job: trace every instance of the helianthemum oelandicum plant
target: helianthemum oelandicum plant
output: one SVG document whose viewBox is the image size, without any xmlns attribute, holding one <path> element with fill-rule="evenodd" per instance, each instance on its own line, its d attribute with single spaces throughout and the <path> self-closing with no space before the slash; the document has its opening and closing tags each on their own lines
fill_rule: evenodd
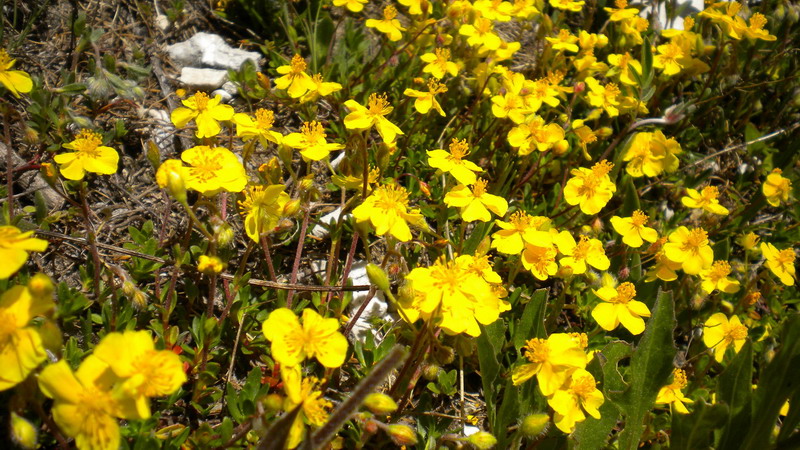
<svg viewBox="0 0 800 450">
<path fill-rule="evenodd" d="M 116 150 L 103 144 L 101 135 L 93 131 L 84 129 L 80 131 L 73 141 L 62 145 L 65 149 L 73 150 L 73 152 L 57 154 L 53 160 L 60 165 L 60 173 L 69 180 L 82 180 L 87 172 L 109 175 L 116 173 L 118 168 L 119 155 Z"/>
<path fill-rule="evenodd" d="M 221 129 L 219 122 L 232 119 L 234 115 L 234 108 L 228 105 L 220 104 L 222 100 L 221 95 L 217 95 L 213 98 L 209 98 L 207 94 L 203 92 L 198 92 L 186 99 L 182 100 L 184 107 L 179 107 L 172 111 L 171 120 L 177 128 L 184 128 L 190 121 L 194 120 L 197 126 L 196 137 L 203 138 L 213 137 L 220 133 Z"/>
<path fill-rule="evenodd" d="M 375 232 L 380 236 L 390 234 L 402 242 L 410 241 L 412 237 L 409 224 L 419 225 L 424 223 L 424 219 L 418 210 L 409 207 L 408 200 L 408 192 L 400 185 L 383 185 L 378 187 L 365 199 L 363 203 L 353 210 L 353 215 L 358 223 L 369 222 L 375 227 Z"/>
<path fill-rule="evenodd" d="M 306 359 L 315 358 L 324 366 L 328 368 L 340 367 L 344 361 L 347 350 L 347 339 L 338 331 L 339 325 L 338 319 L 332 318 L 324 318 L 312 309 L 304 309 L 302 316 L 302 324 L 291 310 L 287 308 L 279 308 L 272 312 L 261 328 L 265 336 L 271 343 L 272 357 L 280 364 L 287 367 L 293 367 L 297 366 Z"/>
</svg>

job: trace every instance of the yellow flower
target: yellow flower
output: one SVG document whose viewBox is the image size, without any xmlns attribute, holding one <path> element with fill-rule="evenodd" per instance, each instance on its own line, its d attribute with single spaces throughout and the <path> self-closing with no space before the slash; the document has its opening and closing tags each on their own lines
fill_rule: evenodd
<svg viewBox="0 0 800 450">
<path fill-rule="evenodd" d="M 624 218 L 617 216 L 613 216 L 610 221 L 615 231 L 623 237 L 623 243 L 633 248 L 638 248 L 642 246 L 645 240 L 652 243 L 658 241 L 658 234 L 655 229 L 646 226 L 649 217 L 640 210 L 635 210 L 631 217 Z"/>
<path fill-rule="evenodd" d="M 576 53 L 580 50 L 577 44 L 579 38 L 571 34 L 568 29 L 560 29 L 559 34 L 555 37 L 545 37 L 546 40 L 551 43 L 553 49 L 561 51 L 561 50 Z"/>
<path fill-rule="evenodd" d="M 512 6 L 508 1 L 494 0 L 476 0 L 473 5 L 473 8 L 481 14 L 481 16 L 493 21 L 502 22 L 510 21 Z"/>
<path fill-rule="evenodd" d="M 274 112 L 270 110 L 260 108 L 255 111 L 255 119 L 244 113 L 237 113 L 232 117 L 237 126 L 237 136 L 246 141 L 257 137 L 263 146 L 267 147 L 267 141 L 280 144 L 283 136 L 277 131 L 273 129 L 274 123 Z"/>
<path fill-rule="evenodd" d="M 522 263 L 524 268 L 532 273 L 539 280 L 546 280 L 548 277 L 553 276 L 558 272 L 558 266 L 555 261 L 557 253 L 556 248 L 551 245 L 545 246 L 526 244 L 522 256 Z"/>
<path fill-rule="evenodd" d="M 573 205 L 579 205 L 582 212 L 589 215 L 598 213 L 608 202 L 616 190 L 616 186 L 611 180 L 608 174 L 613 167 L 613 164 L 603 159 L 591 168 L 579 168 L 570 170 L 573 177 L 569 179 L 563 190 L 564 197 L 568 204 Z"/>
<path fill-rule="evenodd" d="M 771 243 L 762 242 L 760 247 L 765 258 L 767 267 L 778 277 L 783 284 L 790 286 L 795 285 L 795 268 L 794 263 L 796 256 L 794 251 L 791 247 L 783 250 L 779 250 Z"/>
<path fill-rule="evenodd" d="M 633 335 L 641 334 L 645 328 L 643 317 L 650 317 L 650 312 L 645 304 L 634 299 L 636 292 L 634 285 L 629 282 L 624 282 L 615 288 L 608 283 L 594 292 L 604 302 L 597 305 L 592 311 L 591 315 L 604 330 L 610 331 L 616 329 L 620 323 Z"/>
<path fill-rule="evenodd" d="M 534 15 L 540 14 L 539 9 L 535 5 L 535 0 L 514 0 L 512 5 L 511 14 L 516 18 L 525 20 L 530 18 Z"/>
<path fill-rule="evenodd" d="M 47 356 L 38 327 L 28 325 L 34 317 L 41 316 L 53 309 L 54 305 L 51 298 L 45 295 L 38 295 L 27 286 L 16 285 L 5 292 L 0 297 L 0 391 L 7 390 L 26 379 L 30 372 L 45 360 Z"/>
<path fill-rule="evenodd" d="M 307 65 L 305 61 L 299 54 L 295 54 L 292 59 L 289 65 L 284 65 L 277 68 L 277 72 L 283 76 L 275 79 L 275 87 L 279 89 L 286 89 L 291 98 L 300 98 L 310 90 L 316 89 L 316 85 L 311 77 L 305 72 Z"/>
<path fill-rule="evenodd" d="M 497 50 L 503 42 L 499 36 L 494 31 L 492 20 L 482 17 L 476 17 L 475 21 L 471 24 L 462 24 L 459 29 L 459 34 L 468 37 L 467 42 L 471 47 L 483 47 L 490 51 Z"/>
<path fill-rule="evenodd" d="M 348 345 L 345 337 L 339 331 L 339 321 L 335 318 L 324 318 L 312 309 L 304 309 L 302 315 L 302 325 L 293 311 L 287 308 L 279 308 L 272 312 L 262 325 L 262 330 L 267 340 L 271 341 L 271 352 L 274 360 L 284 366 L 291 367 L 297 366 L 305 359 L 316 358 L 325 368 L 336 368 L 341 366 L 344 360 Z"/>
<path fill-rule="evenodd" d="M 404 95 L 415 98 L 414 106 L 417 111 L 422 114 L 427 114 L 433 107 L 443 118 L 445 114 L 435 96 L 437 94 L 447 92 L 447 87 L 444 85 L 437 82 L 433 79 L 428 81 L 428 92 L 423 92 L 412 89 L 405 89 Z"/>
<path fill-rule="evenodd" d="M 616 22 L 626 20 L 635 17 L 639 14 L 639 10 L 635 8 L 627 8 L 628 4 L 628 0 L 616 0 L 614 4 L 615 4 L 615 8 L 611 8 L 605 7 L 604 10 L 610 14 L 609 20 L 612 22 Z"/>
<path fill-rule="evenodd" d="M 368 4 L 368 0 L 334 0 L 333 3 L 334 6 L 346 6 L 346 8 L 352 12 L 358 12 L 363 11 L 364 5 Z"/>
<path fill-rule="evenodd" d="M 32 89 L 33 84 L 30 77 L 26 72 L 18 70 L 10 70 L 14 65 L 16 60 L 10 57 L 6 50 L 0 48 L 0 81 L 15 97 L 20 98 L 19 93 L 29 93 Z"/>
<path fill-rule="evenodd" d="M 205 92 L 198 92 L 186 99 L 182 100 L 182 104 L 186 107 L 177 107 L 171 114 L 171 120 L 177 128 L 183 128 L 189 121 L 194 120 L 197 126 L 196 136 L 199 138 L 212 137 L 217 135 L 221 130 L 218 121 L 232 119 L 234 115 L 234 108 L 228 105 L 220 104 L 222 99 L 221 95 L 217 95 L 211 100 Z"/>
<path fill-rule="evenodd" d="M 568 231 L 561 231 L 554 240 L 558 250 L 566 256 L 558 261 L 562 267 L 569 267 L 574 275 L 583 274 L 587 271 L 587 264 L 598 270 L 603 271 L 607 270 L 610 266 L 610 261 L 605 253 L 602 242 L 596 239 L 591 239 L 583 235 L 580 236 L 580 241 L 576 243 L 574 238 Z"/>
<path fill-rule="evenodd" d="M 328 421 L 328 411 L 334 404 L 323 397 L 323 392 L 319 390 L 320 381 L 315 377 L 303 378 L 301 382 L 300 367 L 286 368 L 282 367 L 281 371 L 284 390 L 287 395 L 284 406 L 285 411 L 290 411 L 302 404 L 300 412 L 292 424 L 286 444 L 286 448 L 291 449 L 295 448 L 302 442 L 306 432 L 306 424 L 315 427 L 320 427 Z"/>
<path fill-rule="evenodd" d="M 385 116 L 392 112 L 393 108 L 388 101 L 386 94 L 379 95 L 373 92 L 369 98 L 367 107 L 366 108 L 353 100 L 347 100 L 344 105 L 351 111 L 344 119 L 345 126 L 349 129 L 363 130 L 368 129 L 374 126 L 385 143 L 391 143 L 395 141 L 397 135 L 401 135 L 405 134 L 398 127 L 388 120 Z"/>
<path fill-rule="evenodd" d="M 156 350 L 152 336 L 149 331 L 136 331 L 130 330 L 122 332 L 113 332 L 106 335 L 95 348 L 94 355 L 109 366 L 116 376 L 121 379 L 120 387 L 126 396 L 134 400 L 136 404 L 137 412 L 140 418 L 150 418 L 149 398 L 169 395 L 176 391 L 187 379 L 182 363 L 178 355 L 169 350 Z"/>
<path fill-rule="evenodd" d="M 241 192 L 247 184 L 247 177 L 244 167 L 237 157 L 229 150 L 223 147 L 196 146 L 182 152 L 181 159 L 191 167 L 184 167 L 184 177 L 187 188 L 195 190 L 206 196 L 212 196 L 222 191 L 233 192 Z"/>
<path fill-rule="evenodd" d="M 690 231 L 685 226 L 681 226 L 668 236 L 669 242 L 664 245 L 664 251 L 667 258 L 677 263 L 681 263 L 681 266 L 685 273 L 692 275 L 699 274 L 702 270 L 707 269 L 712 265 L 714 255 L 708 239 L 708 234 L 703 228 L 695 228 Z"/>
<path fill-rule="evenodd" d="M 288 194 L 284 192 L 285 185 L 271 185 L 269 186 L 249 186 L 244 193 L 244 200 L 239 202 L 239 206 L 243 214 L 246 214 L 244 222 L 245 232 L 254 242 L 259 243 L 261 235 L 273 231 L 278 224 L 283 212 L 283 210 L 290 198 Z"/>
<path fill-rule="evenodd" d="M 402 31 L 407 30 L 401 26 L 400 22 L 396 19 L 397 11 L 395 7 L 391 5 L 384 7 L 382 20 L 372 19 L 367 19 L 365 25 L 369 28 L 374 28 L 382 33 L 386 34 L 390 41 L 394 42 L 400 40 L 402 37 Z"/>
<path fill-rule="evenodd" d="M 788 201 L 791 190 L 791 182 L 788 178 L 781 176 L 782 172 L 781 169 L 775 168 L 767 177 L 762 186 L 762 191 L 769 204 L 775 207 L 779 206 L 781 201 L 786 202 Z"/>
<path fill-rule="evenodd" d="M 669 43 L 667 44 L 657 46 L 657 53 L 654 57 L 653 62 L 653 66 L 663 70 L 664 75 L 671 76 L 677 74 L 682 70 L 683 66 L 679 61 L 684 58 L 684 53 L 680 46 L 674 43 Z"/>
<path fill-rule="evenodd" d="M 546 124 L 543 118 L 537 115 L 531 115 L 527 122 L 511 129 L 508 134 L 508 141 L 511 146 L 517 148 L 521 156 L 525 156 L 536 150 L 543 152 L 552 148 L 563 141 L 565 143 L 565 134 L 562 127 L 554 123 Z"/>
<path fill-rule="evenodd" d="M 640 45 L 644 42 L 641 33 L 645 31 L 649 28 L 649 23 L 648 19 L 637 16 L 619 22 L 621 30 L 626 39 L 626 45 L 633 46 Z"/>
<path fill-rule="evenodd" d="M 511 215 L 510 220 L 506 222 L 496 219 L 495 224 L 502 230 L 495 232 L 492 236 L 492 241 L 491 248 L 496 248 L 499 252 L 507 254 L 518 254 L 523 251 L 526 243 L 542 247 L 551 247 L 553 242 L 552 235 L 550 231 L 550 219 L 542 216 L 530 216 L 523 211 L 517 211 Z"/>
<path fill-rule="evenodd" d="M 703 340 L 706 346 L 711 349 L 717 362 L 722 362 L 726 349 L 732 344 L 736 353 L 742 348 L 748 335 L 748 330 L 746 326 L 742 324 L 737 316 L 734 316 L 729 320 L 724 313 L 715 313 L 704 323 L 705 331 L 704 329 Z"/>
<path fill-rule="evenodd" d="M 475 172 L 482 172 L 481 168 L 472 162 L 464 159 L 469 153 L 469 148 L 466 139 L 460 141 L 454 138 L 449 146 L 449 152 L 442 149 L 431 150 L 427 152 L 429 165 L 446 173 L 450 173 L 459 183 L 466 185 L 470 185 L 475 183 L 477 179 Z"/>
<path fill-rule="evenodd" d="M 438 259 L 431 267 L 416 267 L 405 278 L 411 282 L 415 296 L 411 304 L 403 308 L 410 321 L 420 317 L 427 321 L 435 320 L 437 325 L 449 334 L 465 333 L 473 337 L 481 334 L 479 324 L 488 325 L 498 319 L 500 312 L 507 310 L 511 307 L 498 296 L 492 284 L 500 281 L 500 276 L 493 272 L 488 264 L 488 259 L 476 258 L 470 255 L 460 255 L 453 261 L 447 261 L 443 258 Z"/>
<path fill-rule="evenodd" d="M 330 151 L 344 148 L 344 145 L 335 143 L 328 143 L 326 139 L 326 134 L 322 125 L 318 121 L 304 122 L 300 133 L 291 133 L 283 137 L 283 144 L 292 148 L 299 149 L 304 159 L 317 161 L 321 160 L 329 156 Z"/>
<path fill-rule="evenodd" d="M 491 98 L 492 106 L 492 112 L 495 117 L 502 118 L 507 117 L 518 124 L 524 121 L 526 115 L 534 112 L 529 108 L 524 96 L 520 95 L 527 81 L 522 74 L 509 71 L 503 74 L 503 90 Z"/>
<path fill-rule="evenodd" d="M 679 161 L 676 155 L 682 152 L 680 144 L 673 138 L 667 139 L 660 130 L 653 133 L 647 132 L 637 133 L 629 142 L 623 159 L 628 162 L 626 172 L 634 177 L 648 176 L 653 177 L 657 176 L 663 172 L 673 172 L 678 169 Z"/>
<path fill-rule="evenodd" d="M 738 24 L 740 24 L 741 30 L 746 37 L 751 40 L 760 39 L 767 41 L 775 41 L 777 37 L 770 34 L 768 30 L 762 29 L 768 22 L 767 18 L 762 13 L 754 13 L 749 20 L 749 25 L 744 26 L 743 21 L 740 17 L 736 16 L 735 19 Z"/>
<path fill-rule="evenodd" d="M 727 277 L 731 272 L 731 267 L 729 263 L 725 261 L 715 261 L 709 269 L 701 271 L 700 275 L 702 279 L 701 287 L 706 293 L 710 293 L 717 289 L 726 293 L 734 293 L 740 290 L 739 281 Z"/>
<path fill-rule="evenodd" d="M 224 264 L 222 262 L 219 257 L 213 256 L 204 255 L 200 255 L 198 259 L 197 270 L 202 273 L 208 275 L 217 274 L 221 273 L 224 268 Z"/>
<path fill-rule="evenodd" d="M 550 5 L 558 9 L 574 12 L 580 12 L 585 4 L 585 1 L 559 0 L 549 0 Z"/>
<path fill-rule="evenodd" d="M 16 272 L 24 265 L 28 258 L 29 252 L 35 251 L 42 252 L 46 250 L 48 246 L 48 242 L 44 240 L 32 237 L 34 231 L 22 232 L 17 228 L 9 225 L 0 226 L 0 258 L 3 262 L 0 266 L 0 280 L 8 278 Z"/>
<path fill-rule="evenodd" d="M 423 68 L 423 73 L 429 73 L 434 77 L 438 79 L 444 78 L 445 74 L 449 74 L 452 76 L 456 76 L 459 70 L 458 66 L 455 62 L 450 61 L 451 53 L 449 49 L 445 48 L 436 48 L 433 53 L 425 53 L 420 58 L 423 62 L 427 63 Z"/>
<path fill-rule="evenodd" d="M 689 412 L 684 403 L 692 403 L 693 401 L 683 395 L 682 390 L 688 384 L 685 371 L 678 369 L 673 369 L 673 382 L 661 388 L 657 395 L 656 404 L 669 404 L 673 406 L 676 412 L 683 414 L 688 414 Z"/>
<path fill-rule="evenodd" d="M 408 223 L 417 224 L 424 224 L 424 219 L 416 209 L 409 209 L 408 202 L 408 192 L 401 185 L 383 185 L 378 187 L 365 199 L 363 203 L 353 210 L 353 215 L 358 223 L 369 221 L 375 228 L 376 234 L 382 235 L 389 233 L 401 241 L 406 242 L 410 241 L 412 237 Z"/>
<path fill-rule="evenodd" d="M 321 74 L 316 74 L 312 76 L 312 80 L 314 87 L 301 97 L 300 101 L 303 103 L 317 100 L 318 98 L 327 96 L 342 89 L 342 85 L 335 82 L 325 82 Z"/>
<path fill-rule="evenodd" d="M 569 333 L 553 333 L 547 339 L 535 338 L 528 340 L 523 348 L 523 354 L 529 362 L 513 369 L 512 374 L 513 385 L 519 385 L 536 375 L 540 391 L 546 396 L 551 396 L 561 387 L 575 369 L 584 369 L 587 362 L 586 354 L 578 339 L 574 339 Z"/>
<path fill-rule="evenodd" d="M 741 235 L 736 238 L 736 243 L 743 247 L 745 250 L 749 251 L 754 249 L 758 243 L 759 239 L 760 239 L 758 235 L 753 232 L 749 232 L 749 233 Z"/>
<path fill-rule="evenodd" d="M 39 387 L 46 397 L 54 399 L 52 410 L 53 418 L 66 436 L 75 438 L 76 447 L 81 450 L 86 449 L 94 450 L 117 449 L 120 445 L 120 432 L 117 418 L 132 419 L 141 419 L 133 399 L 112 390 L 114 384 L 117 380 L 107 364 L 95 356 L 91 355 L 84 359 L 77 371 L 73 373 L 67 362 L 63 359 L 44 368 L 38 378 Z"/>
<path fill-rule="evenodd" d="M 655 265 L 647 271 L 645 281 L 650 282 L 659 279 L 665 281 L 672 281 L 677 279 L 677 270 L 682 268 L 682 263 L 670 260 L 666 255 L 662 247 L 655 255 Z M 666 241 L 668 238 L 662 238 L 658 241 Z M 660 245 L 660 243 L 654 245 Z"/>
<path fill-rule="evenodd" d="M 398 3 L 405 6 L 409 8 L 408 13 L 412 15 L 420 15 L 428 12 L 430 8 L 430 3 L 426 0 L 398 0 Z"/>
<path fill-rule="evenodd" d="M 634 86 L 638 84 L 633 74 L 633 71 L 640 75 L 642 74 L 642 67 L 640 62 L 632 57 L 627 51 L 623 54 L 609 54 L 607 58 L 608 62 L 612 65 L 611 69 L 605 74 L 609 77 L 618 76 L 620 82 L 624 84 Z"/>
<path fill-rule="evenodd" d="M 700 193 L 697 190 L 688 188 L 686 189 L 687 195 L 681 198 L 682 205 L 695 209 L 701 208 L 704 210 L 713 214 L 722 215 L 728 215 L 729 211 L 721 205 L 718 199 L 719 195 L 718 187 L 712 186 L 705 186 Z"/>
<path fill-rule="evenodd" d="M 479 178 L 471 188 L 461 184 L 450 190 L 445 196 L 444 201 L 447 206 L 460 208 L 461 218 L 466 222 L 480 221 L 485 222 L 491 220 L 491 216 L 490 211 L 501 217 L 505 214 L 508 208 L 508 203 L 504 198 L 487 193 L 486 190 L 487 182 Z"/>
<path fill-rule="evenodd" d="M 576 120 L 572 122 L 572 132 L 577 138 L 578 143 L 582 150 L 584 156 L 587 160 L 591 160 L 591 157 L 588 151 L 588 145 L 597 141 L 597 132 L 591 129 L 589 126 L 585 125 L 583 120 Z"/>
<path fill-rule="evenodd" d="M 576 423 L 584 421 L 587 414 L 596 419 L 600 419 L 599 407 L 604 403 L 604 396 L 597 388 L 595 379 L 589 372 L 582 368 L 578 368 L 572 372 L 565 385 L 559 389 L 548 399 L 548 404 L 554 409 L 554 424 L 565 433 L 570 433 L 574 431 Z"/>
<path fill-rule="evenodd" d="M 620 96 L 621 93 L 619 87 L 614 83 L 609 83 L 605 86 L 601 86 L 599 82 L 593 77 L 587 77 L 585 81 L 590 90 L 587 94 L 589 99 L 589 103 L 593 106 L 602 107 L 610 117 L 615 117 L 619 114 Z"/>
<path fill-rule="evenodd" d="M 115 149 L 102 145 L 102 137 L 97 133 L 83 128 L 78 134 L 73 141 L 62 145 L 67 149 L 74 150 L 74 152 L 58 154 L 54 157 L 54 161 L 60 165 L 60 172 L 66 178 L 72 180 L 82 180 L 86 172 L 108 175 L 116 173 L 118 166 L 119 155 Z"/>
</svg>

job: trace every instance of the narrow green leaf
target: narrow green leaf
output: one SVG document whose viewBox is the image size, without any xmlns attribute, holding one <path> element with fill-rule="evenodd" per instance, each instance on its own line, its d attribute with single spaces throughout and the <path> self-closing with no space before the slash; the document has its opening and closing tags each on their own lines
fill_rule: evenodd
<svg viewBox="0 0 800 450">
<path fill-rule="evenodd" d="M 637 450 L 643 432 L 645 415 L 653 406 L 658 392 L 667 382 L 673 367 L 672 361 L 676 353 L 673 337 L 675 322 L 674 305 L 671 292 L 661 292 L 658 296 L 644 334 L 631 358 L 629 383 L 630 387 L 621 397 L 619 402 L 625 419 L 625 427 L 619 437 L 619 449 Z"/>
<path fill-rule="evenodd" d="M 800 386 L 797 375 L 800 371 L 800 314 L 794 314 L 784 321 L 780 340 L 781 346 L 776 355 L 760 374 L 758 385 L 754 395 L 753 408 L 753 421 L 741 448 L 763 448 L 769 443 L 780 409 L 786 401 Z"/>
<path fill-rule="evenodd" d="M 532 295 L 530 301 L 526 304 L 521 317 L 516 327 L 513 338 L 513 342 L 516 349 L 519 350 L 524 346 L 526 341 L 533 338 L 542 338 L 546 337 L 544 326 L 544 319 L 548 293 L 547 289 L 538 289 Z"/>
<path fill-rule="evenodd" d="M 670 449 L 683 449 L 690 450 L 704 448 L 712 448 L 714 430 L 723 425 L 729 416 L 729 409 L 727 405 L 720 403 L 709 405 L 701 401 L 694 403 L 694 411 L 690 414 L 681 414 L 673 411 L 672 418 L 672 432 L 670 442 Z"/>
<path fill-rule="evenodd" d="M 752 343 L 748 340 L 724 372 L 720 375 L 717 390 L 718 401 L 723 402 L 729 406 L 730 413 L 717 448 L 722 449 L 735 449 L 739 447 L 750 425 L 751 420 L 752 383 L 753 361 Z"/>
<path fill-rule="evenodd" d="M 497 441 L 496 448 L 506 448 L 506 442 L 508 438 L 506 431 L 509 425 L 517 419 L 519 414 L 519 389 L 515 386 L 510 378 L 506 382 L 503 398 L 496 416 L 496 422 L 492 428 Z"/>
<path fill-rule="evenodd" d="M 628 175 L 625 175 L 622 182 L 624 186 L 623 206 L 621 210 L 622 216 L 631 216 L 634 211 L 641 209 L 637 190 L 632 177 Z"/>
<path fill-rule="evenodd" d="M 497 323 L 503 329 L 502 320 L 498 320 L 492 324 L 482 327 L 481 335 L 477 337 L 477 353 L 481 375 L 482 384 L 486 401 L 488 422 L 493 425 L 495 422 L 496 407 L 495 402 L 496 392 L 494 383 L 498 376 L 500 371 L 500 365 L 497 359 L 500 347 L 495 346 L 497 330 Z"/>
<path fill-rule="evenodd" d="M 653 61 L 652 46 L 649 38 L 645 38 L 642 44 L 642 76 L 641 78 L 643 83 L 640 86 L 644 88 L 648 87 L 652 81 L 654 73 L 653 72 Z"/>
</svg>

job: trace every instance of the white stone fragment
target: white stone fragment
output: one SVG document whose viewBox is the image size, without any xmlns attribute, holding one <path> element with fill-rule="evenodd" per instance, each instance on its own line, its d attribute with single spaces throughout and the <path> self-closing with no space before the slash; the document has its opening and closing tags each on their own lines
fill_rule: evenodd
<svg viewBox="0 0 800 450">
<path fill-rule="evenodd" d="M 206 68 L 183 67 L 181 71 L 179 81 L 184 84 L 192 88 L 209 91 L 217 89 L 227 81 L 228 77 L 227 70 L 212 69 Z"/>
<path fill-rule="evenodd" d="M 692 14 L 694 14 L 705 9 L 704 0 L 679 0 L 677 3 L 672 5 L 673 10 L 677 11 L 677 15 L 672 20 L 668 20 L 666 10 L 666 2 L 658 2 L 656 8 L 651 3 L 640 11 L 640 16 L 646 18 L 652 14 L 654 20 L 653 29 L 657 30 L 670 29 L 674 29 L 683 30 L 683 26 L 684 18 Z"/>
<path fill-rule="evenodd" d="M 351 337 L 356 340 L 363 342 L 366 336 L 367 330 L 371 330 L 373 335 L 377 340 L 382 338 L 382 334 L 377 330 L 373 330 L 371 323 L 378 319 L 385 321 L 393 321 L 394 317 L 389 312 L 389 308 L 382 292 L 378 290 L 368 305 L 356 321 L 351 330 Z M 366 270 L 366 261 L 357 261 L 352 266 L 348 278 L 354 285 L 369 285 L 370 283 Z M 357 291 L 352 293 L 353 297 L 349 306 L 350 314 L 353 315 L 361 306 L 368 296 L 369 291 Z"/>
<path fill-rule="evenodd" d="M 155 20 L 155 24 L 158 29 L 162 32 L 165 32 L 170 28 L 171 24 L 167 16 L 162 14 L 160 14 L 156 16 Z"/>
<path fill-rule="evenodd" d="M 312 228 L 309 233 L 311 235 L 318 238 L 323 238 L 329 235 L 329 229 L 324 225 L 334 225 L 338 221 L 340 216 L 342 212 L 342 208 L 340 207 L 333 211 L 321 217 L 319 223 Z M 346 214 L 343 220 L 348 220 L 351 216 L 350 214 Z"/>
<path fill-rule="evenodd" d="M 231 47 L 219 36 L 215 34 L 200 32 L 188 40 L 168 46 L 167 51 L 171 59 L 181 67 L 200 67 L 239 70 L 248 59 L 257 65 L 260 57 L 259 53 L 246 51 Z"/>
<path fill-rule="evenodd" d="M 223 90 L 232 96 L 234 96 L 238 94 L 238 88 L 237 84 L 231 81 L 226 81 L 221 87 L 222 91 Z"/>
</svg>

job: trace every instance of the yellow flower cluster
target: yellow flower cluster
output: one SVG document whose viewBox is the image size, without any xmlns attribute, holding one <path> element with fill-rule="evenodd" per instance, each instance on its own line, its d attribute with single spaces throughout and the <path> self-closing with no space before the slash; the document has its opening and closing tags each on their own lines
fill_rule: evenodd
<svg viewBox="0 0 800 450">
<path fill-rule="evenodd" d="M 597 382 L 585 368 L 591 357 L 586 353 L 587 335 L 578 333 L 554 333 L 545 339 L 535 338 L 528 340 L 522 351 L 528 363 L 517 366 L 512 373 L 512 380 L 515 386 L 521 384 L 536 376 L 539 389 L 555 412 L 553 420 L 559 429 L 566 433 L 574 431 L 576 424 L 585 420 L 587 415 L 597 419 L 601 418 L 599 408 L 605 401 L 603 394 L 597 388 Z"/>
</svg>

